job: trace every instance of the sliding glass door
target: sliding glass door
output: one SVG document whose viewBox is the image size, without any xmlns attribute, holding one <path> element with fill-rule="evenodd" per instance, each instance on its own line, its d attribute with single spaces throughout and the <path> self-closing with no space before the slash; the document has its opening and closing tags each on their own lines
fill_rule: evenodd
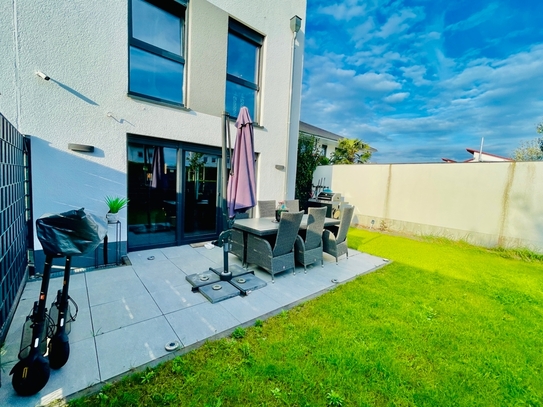
<svg viewBox="0 0 543 407">
<path fill-rule="evenodd" d="M 185 212 L 184 232 L 187 237 L 207 234 L 212 233 L 217 230 L 217 217 L 218 167 L 219 157 L 215 155 L 194 151 L 185 151 L 184 156 L 184 180 L 185 192 L 183 201 Z"/>
<path fill-rule="evenodd" d="M 148 248 L 173 246 L 217 238 L 218 233 L 220 178 L 220 156 L 218 150 L 204 146 L 186 145 L 182 143 L 134 136 L 129 138 L 128 147 L 128 197 L 130 201 L 128 205 L 128 250 L 142 250 Z"/>
</svg>

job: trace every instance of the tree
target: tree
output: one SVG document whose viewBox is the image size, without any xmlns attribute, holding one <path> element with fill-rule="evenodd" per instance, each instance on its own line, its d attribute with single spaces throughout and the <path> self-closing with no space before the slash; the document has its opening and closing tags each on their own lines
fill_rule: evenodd
<svg viewBox="0 0 543 407">
<path fill-rule="evenodd" d="M 513 160 L 518 161 L 543 161 L 543 137 L 538 137 L 529 141 L 522 141 L 520 145 L 513 152 L 512 156 Z M 536 131 L 541 134 L 543 134 L 543 122 L 536 125 Z"/>
<path fill-rule="evenodd" d="M 295 198 L 299 200 L 301 208 L 306 208 L 308 199 L 311 197 L 312 187 L 313 174 L 320 162 L 322 158 L 318 144 L 318 140 L 314 137 L 305 135 L 300 132 L 298 142 L 297 168 L 295 186 Z"/>
<path fill-rule="evenodd" d="M 344 138 L 339 141 L 339 145 L 331 155 L 331 164 L 358 164 L 367 162 L 371 157 L 372 152 L 371 151 L 369 145 L 358 139 L 350 139 Z"/>
</svg>

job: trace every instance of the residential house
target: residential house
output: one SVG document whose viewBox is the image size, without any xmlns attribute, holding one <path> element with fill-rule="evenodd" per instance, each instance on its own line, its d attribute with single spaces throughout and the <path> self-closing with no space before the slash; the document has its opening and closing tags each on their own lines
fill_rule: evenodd
<svg viewBox="0 0 543 407">
<path fill-rule="evenodd" d="M 467 150 L 473 157 L 462 162 L 486 162 L 507 161 L 514 161 L 510 158 L 509 158 L 493 154 L 478 150 L 474 149 L 466 148 L 466 152 Z M 456 163 L 457 161 L 452 159 L 446 158 L 442 158 L 442 162 L 443 161 L 451 163 Z"/>
<path fill-rule="evenodd" d="M 345 137 L 339 135 L 323 129 L 304 122 L 300 120 L 299 127 L 300 134 L 311 136 L 316 138 L 322 155 L 330 159 L 333 153 L 339 144 L 339 141 L 345 138 Z M 375 148 L 370 147 L 370 149 L 373 153 L 377 151 Z"/>
<path fill-rule="evenodd" d="M 110 225 L 110 242 L 118 238 L 125 252 L 215 239 L 221 230 L 223 112 L 228 112 L 232 143 L 235 139 L 235 120 L 241 106 L 247 106 L 255 123 L 254 137 L 257 156 L 257 199 L 293 199 L 295 178 L 306 4 L 306 0 L 158 0 L 96 1 L 72 0 L 30 2 L 19 0 L 0 0 L 0 78 L 0 111 L 17 129 L 31 139 L 32 213 L 34 220 L 46 213 L 58 213 L 83 207 L 100 217 L 106 214 L 105 195 L 130 198 L 127 209 L 121 212 L 119 237 Z M 36 267 L 44 260 L 41 245 L 34 235 Z M 74 265 L 85 265 L 83 260 L 74 258 Z M 93 255 L 85 261 L 92 265 L 96 260 Z"/>
</svg>

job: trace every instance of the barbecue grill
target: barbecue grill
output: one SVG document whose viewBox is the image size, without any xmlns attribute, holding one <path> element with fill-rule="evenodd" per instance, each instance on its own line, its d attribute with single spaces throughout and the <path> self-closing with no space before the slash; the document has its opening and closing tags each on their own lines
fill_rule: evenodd
<svg viewBox="0 0 543 407">
<path fill-rule="evenodd" d="M 323 191 L 318 194 L 316 198 L 310 198 L 308 201 L 308 207 L 320 207 L 324 206 L 327 207 L 326 217 L 333 218 L 339 218 L 339 213 L 340 205 L 342 202 L 341 194 L 332 192 L 325 192 Z"/>
</svg>

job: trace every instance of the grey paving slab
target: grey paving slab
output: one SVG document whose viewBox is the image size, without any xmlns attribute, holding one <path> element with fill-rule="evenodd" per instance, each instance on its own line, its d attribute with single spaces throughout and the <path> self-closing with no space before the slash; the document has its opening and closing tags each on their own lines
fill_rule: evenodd
<svg viewBox="0 0 543 407">
<path fill-rule="evenodd" d="M 69 335 L 70 343 L 88 339 L 94 337 L 92 324 L 91 319 L 90 308 L 79 309 L 79 311 L 76 320 L 71 323 L 71 331 Z"/>
<path fill-rule="evenodd" d="M 51 370 L 51 374 L 49 380 L 44 388 L 35 395 L 27 397 L 21 397 L 16 394 L 11 385 L 11 376 L 8 376 L 9 372 L 15 363 L 10 363 L 4 366 L 2 385 L 0 389 L 0 405 L 17 407 L 44 406 L 57 399 L 62 398 L 100 382 L 98 365 L 93 338 L 75 343 L 70 343 L 70 356 L 66 364 L 60 370 Z"/>
<path fill-rule="evenodd" d="M 148 291 L 152 292 L 166 289 L 169 287 L 181 285 L 186 281 L 186 274 L 176 266 L 169 261 L 165 261 L 148 267 L 144 266 L 134 266 L 134 270 Z"/>
<path fill-rule="evenodd" d="M 211 249 L 207 249 L 206 247 L 200 247 L 195 249 L 197 253 L 217 263 L 221 263 L 221 265 L 224 261 L 224 257 L 223 248 L 215 246 Z M 229 258 L 231 257 L 229 254 Z"/>
<path fill-rule="evenodd" d="M 259 289 L 246 296 L 240 296 L 223 301 L 220 305 L 237 318 L 242 324 L 281 309 L 283 307 L 279 303 L 269 296 L 264 293 L 263 289 Z"/>
<path fill-rule="evenodd" d="M 165 349 L 166 344 L 179 339 L 164 317 L 162 316 L 100 335 L 95 338 L 99 364 L 100 376 L 101 380 L 106 380 L 139 366 L 161 357 L 168 353 Z"/>
<path fill-rule="evenodd" d="M 130 279 L 137 278 L 133 268 L 129 266 L 124 266 L 122 267 L 118 267 L 95 270 L 85 273 L 86 282 L 88 287 L 105 284 L 112 284 L 121 283 L 126 281 Z"/>
<path fill-rule="evenodd" d="M 192 248 L 188 245 L 183 245 L 185 246 L 172 247 L 164 248 L 160 249 L 166 258 L 170 259 L 174 258 L 179 257 L 190 255 L 193 253 L 194 249 Z"/>
<path fill-rule="evenodd" d="M 158 260 L 163 260 L 167 259 L 166 255 L 164 254 L 163 249 L 150 249 L 152 250 L 147 250 L 135 252 L 128 253 L 128 257 L 130 261 L 133 265 L 142 264 L 146 264 L 151 261 Z"/>
<path fill-rule="evenodd" d="M 122 298 L 118 300 L 94 306 L 91 307 L 92 323 L 95 335 L 99 335 L 157 317 L 163 314 L 149 293 L 145 293 L 140 295 Z"/>
<path fill-rule="evenodd" d="M 148 292 L 144 285 L 134 271 L 132 269 L 124 281 L 107 281 L 107 279 L 98 284 L 89 284 L 88 290 L 90 306 L 93 306 L 136 296 L 143 295 Z"/>
<path fill-rule="evenodd" d="M 172 262 L 184 272 L 188 275 L 198 273 L 206 270 L 210 267 L 215 267 L 218 265 L 222 265 L 222 263 L 215 262 L 197 253 L 191 257 L 180 257 L 171 259 Z"/>
<path fill-rule="evenodd" d="M 163 314 L 167 314 L 199 304 L 207 302 L 206 298 L 198 292 L 192 292 L 192 287 L 187 281 L 186 283 L 176 286 L 169 287 L 163 290 L 151 292 L 151 294 L 159 307 Z"/>
<path fill-rule="evenodd" d="M 219 303 L 213 304 L 207 302 L 168 314 L 166 317 L 178 336 L 184 346 L 188 346 L 230 329 L 240 324 L 240 321 L 237 319 Z"/>
</svg>

